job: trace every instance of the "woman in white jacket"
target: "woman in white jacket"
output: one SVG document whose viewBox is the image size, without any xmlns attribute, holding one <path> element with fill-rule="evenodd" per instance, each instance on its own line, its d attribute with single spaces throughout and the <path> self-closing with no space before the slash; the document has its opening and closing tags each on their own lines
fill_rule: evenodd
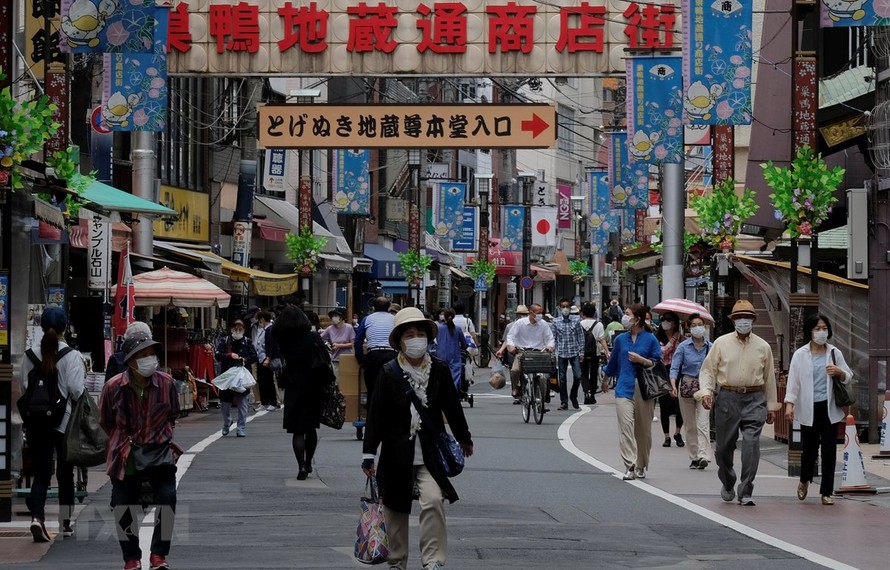
<svg viewBox="0 0 890 570">
<path fill-rule="evenodd" d="M 846 384 L 854 377 L 840 350 L 827 342 L 833 335 L 829 319 L 820 313 L 809 317 L 805 320 L 803 334 L 806 343 L 794 353 L 790 365 L 785 399 L 786 407 L 786 418 L 790 421 L 797 419 L 801 425 L 802 451 L 800 481 L 797 492 L 798 500 L 806 499 L 809 484 L 812 480 L 818 450 L 822 458 L 822 477 L 820 487 L 822 505 L 833 505 L 832 497 L 836 459 L 838 424 L 844 420 L 845 413 L 835 402 L 832 387 L 832 377 L 840 378 Z"/>
</svg>

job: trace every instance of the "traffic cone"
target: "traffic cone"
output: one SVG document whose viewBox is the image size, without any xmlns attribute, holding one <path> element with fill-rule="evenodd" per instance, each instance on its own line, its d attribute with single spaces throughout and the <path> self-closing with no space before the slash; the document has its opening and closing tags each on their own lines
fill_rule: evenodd
<svg viewBox="0 0 890 570">
<path fill-rule="evenodd" d="M 880 428 L 880 449 L 879 454 L 871 456 L 874 459 L 890 459 L 890 434 L 888 434 L 888 422 L 890 422 L 890 391 L 886 391 L 883 409 L 883 415 Z"/>
<path fill-rule="evenodd" d="M 867 483 L 864 462 L 864 457 L 859 442 L 854 417 L 849 414 L 846 418 L 844 460 L 842 486 L 834 493 L 838 495 L 849 494 L 876 494 L 876 489 Z"/>
</svg>

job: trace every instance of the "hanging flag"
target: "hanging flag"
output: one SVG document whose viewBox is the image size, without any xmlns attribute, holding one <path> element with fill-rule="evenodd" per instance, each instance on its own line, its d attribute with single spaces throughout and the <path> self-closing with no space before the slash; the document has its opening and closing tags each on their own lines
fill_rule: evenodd
<svg viewBox="0 0 890 570">
<path fill-rule="evenodd" d="M 610 196 L 609 181 L 609 176 L 607 170 L 593 170 L 588 172 L 588 202 L 590 209 L 590 215 L 598 213 L 603 214 L 607 213 L 610 205 L 609 194 Z"/>
<path fill-rule="evenodd" d="M 129 257 L 129 244 L 125 244 L 119 255 L 119 267 L 113 317 L 114 336 L 123 336 L 129 324 L 135 321 L 134 313 L 135 303 L 135 287 Z"/>
<path fill-rule="evenodd" d="M 557 184 L 558 196 L 558 225 L 559 229 L 572 229 L 572 203 L 571 199 L 572 193 L 572 186 L 569 184 Z"/>
<path fill-rule="evenodd" d="M 334 155 L 332 163 L 332 176 L 335 186 L 334 202 L 338 214 L 366 216 L 370 214 L 370 182 L 369 169 L 370 151 L 366 149 L 339 149 L 333 151 Z"/>
<path fill-rule="evenodd" d="M 531 214 L 532 247 L 556 247 L 556 234 L 558 213 L 556 207 L 531 207 Z"/>
<path fill-rule="evenodd" d="M 865 0 L 821 0 L 821 27 L 879 26 L 890 26 L 890 4 L 884 0 L 876 0 L 872 3 Z"/>
<path fill-rule="evenodd" d="M 503 207 L 502 216 L 502 237 L 500 243 L 501 250 L 506 251 L 522 251 L 526 206 L 518 205 L 508 205 Z"/>
<path fill-rule="evenodd" d="M 753 2 L 738 0 L 687 0 L 683 5 L 684 40 L 683 59 L 684 94 L 683 99 L 683 123 L 687 125 L 749 125 L 752 120 L 752 96 L 751 91 Z M 832 1 L 827 3 L 852 4 L 847 0 L 839 2 Z"/>
<path fill-rule="evenodd" d="M 619 231 L 620 225 L 620 211 L 607 209 L 591 213 L 589 221 L 591 254 L 604 254 L 608 253 L 610 233 Z"/>
<path fill-rule="evenodd" d="M 621 132 L 616 132 L 611 134 L 609 145 L 609 164 L 608 176 L 610 187 L 610 207 L 618 209 L 623 208 L 643 208 L 648 206 L 648 164 L 644 162 L 631 162 L 628 154 L 627 133 Z"/>
<path fill-rule="evenodd" d="M 620 228 L 620 241 L 621 245 L 630 245 L 635 243 L 636 225 L 635 210 L 622 209 L 619 214 L 621 219 Z"/>
<path fill-rule="evenodd" d="M 103 72 L 103 94 L 101 112 L 103 125 L 112 131 L 135 131 L 158 132 L 165 130 L 168 101 L 166 55 L 155 53 L 106 53 L 104 57 Z"/>
<path fill-rule="evenodd" d="M 435 227 L 438 238 L 445 238 L 454 239 L 459 237 L 462 233 L 464 200 L 467 188 L 466 183 L 454 182 L 440 182 L 439 187 L 438 198 L 438 219 Z"/>
<path fill-rule="evenodd" d="M 60 25 L 61 34 L 60 51 L 67 53 L 152 53 L 157 33 L 157 23 L 159 18 L 166 20 L 168 9 L 164 11 L 155 10 L 155 0 L 61 0 Z M 167 30 L 165 21 L 162 31 Z M 162 42 L 166 44 L 166 36 Z"/>
<path fill-rule="evenodd" d="M 683 108 L 682 91 L 682 64 L 680 56 L 659 56 L 655 57 L 633 57 L 627 59 L 627 99 L 628 150 L 632 161 L 656 164 L 681 162 L 684 153 L 682 119 Z"/>
</svg>

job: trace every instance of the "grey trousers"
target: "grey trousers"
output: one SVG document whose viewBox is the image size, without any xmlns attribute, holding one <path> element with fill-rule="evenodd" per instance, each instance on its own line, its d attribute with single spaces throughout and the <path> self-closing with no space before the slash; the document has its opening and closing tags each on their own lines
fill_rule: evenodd
<svg viewBox="0 0 890 570">
<path fill-rule="evenodd" d="M 735 449 L 740 430 L 742 437 L 741 457 L 742 461 L 741 476 L 737 491 L 738 498 L 748 498 L 752 496 L 754 487 L 753 482 L 757 473 L 760 457 L 760 435 L 767 416 L 767 407 L 764 391 L 743 394 L 722 390 L 717 394 L 715 410 L 716 444 L 715 458 L 718 468 L 718 476 L 725 489 L 731 490 L 738 479 L 733 466 Z"/>
</svg>

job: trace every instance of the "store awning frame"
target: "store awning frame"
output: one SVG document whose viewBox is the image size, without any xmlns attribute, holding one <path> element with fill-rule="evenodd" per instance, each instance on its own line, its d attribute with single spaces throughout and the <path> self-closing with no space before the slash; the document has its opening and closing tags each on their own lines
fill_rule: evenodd
<svg viewBox="0 0 890 570">
<path fill-rule="evenodd" d="M 322 266 L 331 271 L 342 273 L 353 273 L 353 265 L 350 260 L 338 255 L 321 253 L 319 256 Z"/>
<path fill-rule="evenodd" d="M 408 283 L 403 279 L 395 279 L 383 280 L 377 279 L 378 282 L 385 293 L 394 294 L 408 294 L 409 290 Z"/>
<path fill-rule="evenodd" d="M 83 201 L 88 203 L 83 206 L 90 210 L 102 213 L 119 212 L 139 214 L 152 218 L 160 218 L 165 217 L 178 218 L 178 213 L 174 210 L 118 189 L 98 181 L 94 181 L 82 192 L 77 196 Z"/>
<path fill-rule="evenodd" d="M 556 280 L 556 276 L 555 272 L 543 267 L 536 265 L 531 265 L 530 267 L 531 271 L 535 272 L 534 281 L 539 282 L 552 282 Z"/>
<path fill-rule="evenodd" d="M 299 289 L 299 274 L 277 274 L 241 266 L 220 256 L 209 252 L 200 252 L 193 250 L 187 250 L 198 254 L 209 256 L 220 261 L 222 273 L 227 275 L 232 282 L 246 282 L 250 284 L 251 290 L 256 295 L 275 297 L 293 294 Z"/>
<path fill-rule="evenodd" d="M 202 263 L 211 271 L 221 275 L 221 268 L 222 264 L 220 260 L 211 254 L 204 253 L 196 250 L 188 249 L 166 242 L 160 241 L 154 241 L 153 246 L 158 249 L 188 259 Z"/>
</svg>

